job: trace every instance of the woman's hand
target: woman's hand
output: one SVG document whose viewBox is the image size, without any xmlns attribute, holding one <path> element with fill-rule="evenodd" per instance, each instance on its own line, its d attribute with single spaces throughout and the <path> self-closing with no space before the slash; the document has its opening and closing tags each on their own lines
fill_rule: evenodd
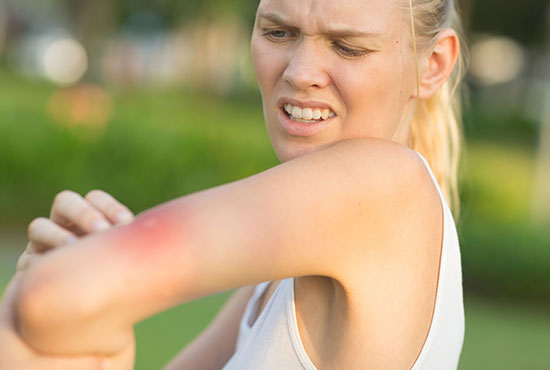
<svg viewBox="0 0 550 370">
<path fill-rule="evenodd" d="M 59 193 L 54 200 L 51 211 L 50 218 L 37 218 L 30 223 L 28 229 L 29 242 L 26 249 L 19 259 L 17 266 L 17 271 L 22 271 L 28 268 L 37 257 L 55 248 L 72 243 L 79 237 L 109 229 L 112 225 L 123 224 L 132 221 L 133 215 L 130 210 L 107 193 L 99 190 L 90 191 L 84 198 L 75 192 L 66 190 Z"/>
<path fill-rule="evenodd" d="M 79 194 L 69 191 L 63 191 L 55 197 L 49 219 L 43 218 L 38 218 L 32 221 L 29 226 L 29 242 L 26 249 L 18 261 L 16 273 L 7 288 L 0 304 L 0 370 L 11 369 L 132 369 L 134 360 L 135 346 L 133 340 L 122 352 L 107 358 L 101 358 L 94 356 L 73 356 L 69 357 L 51 356 L 38 353 L 20 338 L 14 324 L 14 304 L 20 282 L 26 271 L 36 258 L 56 248 L 67 245 L 74 241 L 79 237 L 105 230 L 116 224 L 122 224 L 132 221 L 133 215 L 128 208 L 103 191 L 95 190 L 90 192 L 83 198 Z"/>
<path fill-rule="evenodd" d="M 50 356 L 37 353 L 22 340 L 15 329 L 13 317 L 14 317 L 13 307 L 19 284 L 23 273 L 17 272 L 8 285 L 6 289 L 0 305 L 0 370 L 54 370 L 128 370 L 133 368 L 135 348 L 135 344 L 132 341 L 122 352 L 110 357 L 82 356 L 61 357 L 63 356 Z"/>
</svg>

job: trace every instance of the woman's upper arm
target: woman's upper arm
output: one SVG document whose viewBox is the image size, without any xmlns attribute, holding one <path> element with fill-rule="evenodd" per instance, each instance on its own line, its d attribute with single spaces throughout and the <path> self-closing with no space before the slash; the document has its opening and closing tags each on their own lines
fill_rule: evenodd
<svg viewBox="0 0 550 370">
<path fill-rule="evenodd" d="M 221 369 L 234 353 L 239 331 L 239 324 L 245 310 L 247 303 L 252 295 L 254 290 L 254 286 L 247 286 L 238 289 L 228 300 L 216 317 L 207 328 L 184 349 L 163 369 L 166 370 L 194 369 L 213 370 L 217 370 Z"/>
<path fill-rule="evenodd" d="M 241 286 L 294 276 L 321 275 L 343 280 L 346 274 L 361 262 L 361 268 L 369 268 L 363 262 L 379 255 L 380 247 L 386 248 L 406 217 L 411 214 L 411 193 L 415 192 L 415 174 L 422 165 L 419 158 L 406 148 L 383 140 L 360 139 L 341 143 L 303 156 L 251 177 L 174 200 L 141 215 L 131 224 L 86 238 L 71 247 L 51 252 L 29 272 L 29 314 L 38 314 L 39 322 L 50 320 L 43 330 L 53 325 L 58 333 L 79 335 L 94 334 L 101 330 L 128 327 L 144 318 L 185 301 Z M 38 326 L 26 328 L 23 320 L 23 329 L 30 340 L 44 338 L 33 332 Z M 40 314 L 43 304 L 56 306 L 53 317 L 50 311 L 42 320 Z M 38 340 L 34 344 L 51 350 L 57 347 L 50 341 Z M 100 352 L 115 345 L 104 340 L 98 343 Z M 77 318 L 83 326 L 80 332 L 74 330 Z M 91 316 L 102 322 L 87 323 Z"/>
</svg>

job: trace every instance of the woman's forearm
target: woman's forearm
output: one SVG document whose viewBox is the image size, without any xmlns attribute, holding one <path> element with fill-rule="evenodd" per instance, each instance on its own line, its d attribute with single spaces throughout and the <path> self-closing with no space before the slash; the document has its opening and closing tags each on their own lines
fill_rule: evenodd
<svg viewBox="0 0 550 370">
<path fill-rule="evenodd" d="M 182 287 L 181 279 L 185 279 L 183 264 L 185 250 L 181 231 L 183 226 L 182 218 L 172 213 L 183 205 L 174 201 L 168 209 L 160 207 L 137 218 L 134 223 L 112 229 L 106 232 L 87 237 L 69 247 L 62 248 L 46 255 L 31 268 L 24 277 L 16 302 L 16 319 L 19 332 L 31 346 L 45 353 L 69 355 L 74 354 L 113 354 L 125 346 L 132 337 L 133 324 L 163 309 L 176 305 L 182 296 L 181 291 L 176 292 L 176 286 Z M 164 269 L 167 263 L 183 266 L 179 276 L 175 276 L 174 269 Z"/>
</svg>

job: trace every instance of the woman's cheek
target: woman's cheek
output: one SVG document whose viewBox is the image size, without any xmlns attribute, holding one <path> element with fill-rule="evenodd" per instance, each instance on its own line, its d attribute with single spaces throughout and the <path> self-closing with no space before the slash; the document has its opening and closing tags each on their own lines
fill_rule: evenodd
<svg viewBox="0 0 550 370">
<path fill-rule="evenodd" d="M 269 44 L 267 40 L 259 40 L 252 43 L 252 54 L 254 67 L 259 86 L 263 94 L 270 93 L 270 89 L 274 88 L 279 76 L 281 76 L 284 71 L 284 61 L 281 59 L 284 58 L 284 52 L 275 50 L 273 45 Z"/>
</svg>

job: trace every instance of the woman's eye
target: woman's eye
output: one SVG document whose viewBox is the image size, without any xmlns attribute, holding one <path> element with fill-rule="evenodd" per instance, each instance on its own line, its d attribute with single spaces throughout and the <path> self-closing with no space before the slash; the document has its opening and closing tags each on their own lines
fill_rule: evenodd
<svg viewBox="0 0 550 370">
<path fill-rule="evenodd" d="M 264 36 L 272 40 L 276 41 L 280 41 L 285 39 L 289 36 L 289 32 L 284 30 L 275 29 L 273 30 L 264 30 Z"/>
<path fill-rule="evenodd" d="M 336 50 L 336 51 L 344 56 L 349 57 L 361 57 L 366 55 L 370 52 L 367 50 L 362 50 L 358 49 L 350 48 L 337 42 L 333 42 L 333 46 Z"/>
</svg>

